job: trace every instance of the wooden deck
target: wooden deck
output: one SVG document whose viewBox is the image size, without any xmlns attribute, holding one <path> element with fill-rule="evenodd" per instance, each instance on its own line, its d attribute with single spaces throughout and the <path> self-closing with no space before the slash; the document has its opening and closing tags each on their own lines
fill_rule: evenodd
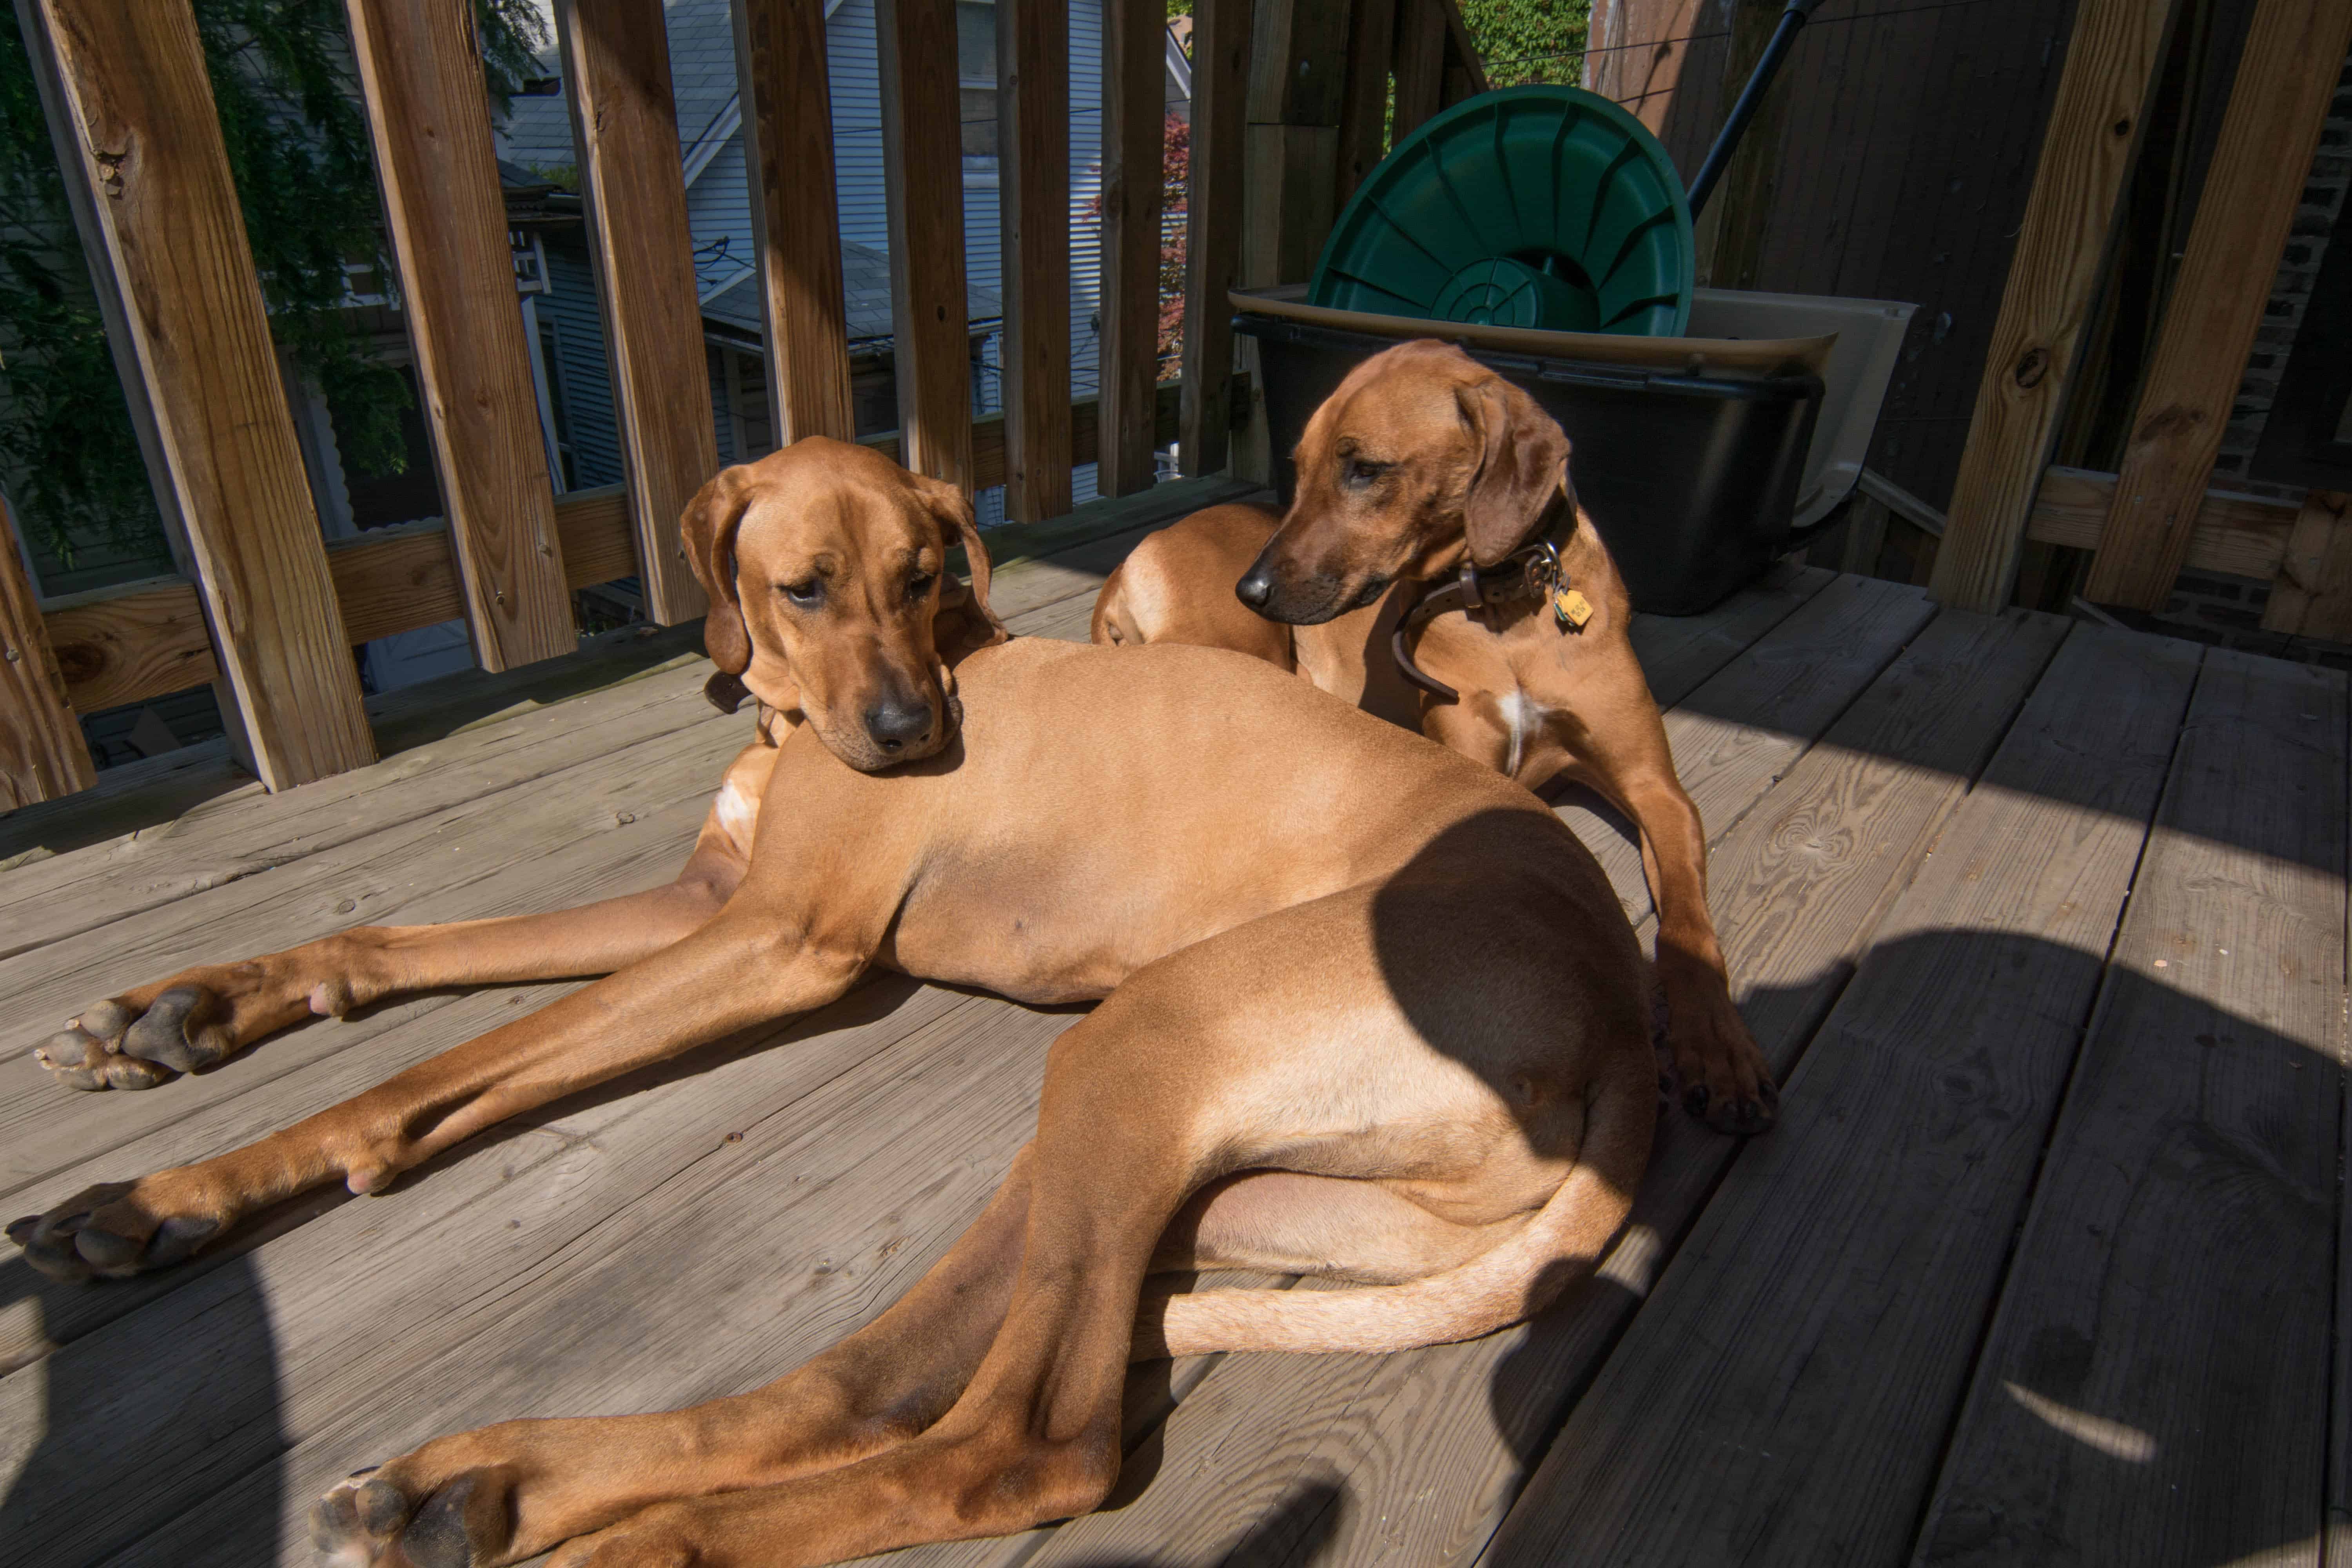
<svg viewBox="0 0 2352 1568">
<path fill-rule="evenodd" d="M 1715 905 L 1747 1015 L 1787 1085 L 1780 1129 L 1743 1146 L 1670 1115 L 1633 1224 L 1598 1276 L 1535 1323 L 1477 1342 L 1385 1358 L 1225 1356 L 1139 1369 L 1128 1475 L 1105 1511 L 1020 1538 L 898 1553 L 902 1564 L 1446 1563 L 2317 1563 L 2329 1523 L 2352 1539 L 2352 1382 L 2342 1304 L 2347 703 L 2342 676 L 2034 616 L 1940 613 L 1913 587 L 1784 567 L 1707 616 L 1637 628 L 1683 773 L 1713 833 Z M 162 1279 L 71 1289 L 0 1267 L 0 1563 L 308 1564 L 304 1509 L 333 1479 L 438 1432 L 514 1415 L 631 1412 L 757 1385 L 855 1327 L 906 1288 L 976 1212 L 1030 1127 L 1040 1051 L 1070 1017 L 886 977 L 749 1052 L 703 1053 L 481 1138 L 372 1200 L 325 1194 Z M 472 726 L 412 744 L 379 714 L 387 760 L 273 798 L 201 756 L 0 826 L 0 1191 L 12 1215 L 106 1180 L 215 1152 L 338 1100 L 565 988 L 431 995 L 295 1030 L 215 1072 L 142 1094 L 68 1095 L 28 1059 L 34 1041 L 89 998 L 187 962 L 277 947 L 348 922 L 436 921 L 540 909 L 651 885 L 672 873 L 746 727 L 702 703 L 702 668 L 659 639 L 607 657 L 632 676 L 559 702 L 509 678 L 480 678 Z M 1133 534 L 1005 571 L 998 601 L 1021 631 L 1083 637 L 1094 584 Z M 1610 820 L 1566 805 L 1643 920 L 1638 855 Z"/>
</svg>

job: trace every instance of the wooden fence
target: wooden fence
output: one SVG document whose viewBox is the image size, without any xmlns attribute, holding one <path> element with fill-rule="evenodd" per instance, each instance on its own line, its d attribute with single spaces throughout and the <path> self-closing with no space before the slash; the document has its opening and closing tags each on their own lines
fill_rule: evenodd
<svg viewBox="0 0 2352 1568">
<path fill-rule="evenodd" d="M 705 605 L 677 541 L 680 509 L 718 464 L 660 0 L 559 0 L 555 13 L 625 460 L 624 484 L 557 496 L 545 468 L 468 0 L 347 0 L 352 37 L 446 520 L 324 542 L 289 412 L 189 0 L 16 0 L 52 131 L 177 569 L 174 574 L 43 604 L 28 589 L 12 538 L 0 559 L 0 810 L 89 786 L 95 777 L 77 715 L 212 682 L 240 760 L 277 790 L 373 760 L 352 645 L 464 616 L 480 667 L 496 671 L 576 648 L 572 589 L 634 574 L 656 622 L 693 620 Z M 1158 384 L 1162 0 L 1106 0 L 1101 396 L 1070 398 L 1066 0 L 997 0 L 1005 290 L 1004 415 L 975 420 L 968 385 L 959 92 L 953 0 L 879 0 L 899 429 L 873 440 L 915 468 L 975 489 L 1003 484 L 1012 520 L 1035 521 L 1069 509 L 1071 468 L 1093 460 L 1109 497 L 1150 484 L 1156 447 L 1180 433 L 1188 472 L 1228 466 L 1235 357 L 1225 289 L 1304 278 L 1340 198 L 1380 154 L 1391 79 L 1398 132 L 1484 84 L 1454 0 L 1199 0 L 1182 390 Z M 822 0 L 738 0 L 736 34 L 774 423 L 780 439 L 853 434 Z"/>
</svg>

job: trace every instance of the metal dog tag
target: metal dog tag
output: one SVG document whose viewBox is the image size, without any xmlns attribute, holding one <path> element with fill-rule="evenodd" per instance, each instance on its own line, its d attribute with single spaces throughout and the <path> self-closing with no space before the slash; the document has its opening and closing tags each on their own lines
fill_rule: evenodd
<svg viewBox="0 0 2352 1568">
<path fill-rule="evenodd" d="M 1557 623 L 1564 630 L 1580 632 L 1595 613 L 1590 603 L 1579 591 L 1561 586 L 1553 593 L 1553 610 Z"/>
</svg>

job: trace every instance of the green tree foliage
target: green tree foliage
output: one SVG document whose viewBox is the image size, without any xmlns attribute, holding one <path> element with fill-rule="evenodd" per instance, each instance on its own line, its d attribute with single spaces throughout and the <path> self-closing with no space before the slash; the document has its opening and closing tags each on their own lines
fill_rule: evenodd
<svg viewBox="0 0 2352 1568">
<path fill-rule="evenodd" d="M 1591 0 L 1459 0 L 1460 8 L 1494 87 L 1545 82 L 1580 84 Z"/>
<path fill-rule="evenodd" d="M 405 467 L 399 418 L 410 397 L 398 374 L 372 360 L 341 306 L 348 289 L 345 262 L 373 263 L 380 276 L 392 276 L 341 0 L 193 0 L 232 173 L 277 342 L 337 408 L 339 442 L 356 468 L 394 473 Z M 153 506 L 20 31 L 0 22 L 0 468 L 28 531 L 64 564 L 95 545 L 160 561 L 164 553 Z M 531 51 L 547 40 L 529 0 L 474 0 L 487 90 L 499 110 L 537 68 Z"/>
</svg>

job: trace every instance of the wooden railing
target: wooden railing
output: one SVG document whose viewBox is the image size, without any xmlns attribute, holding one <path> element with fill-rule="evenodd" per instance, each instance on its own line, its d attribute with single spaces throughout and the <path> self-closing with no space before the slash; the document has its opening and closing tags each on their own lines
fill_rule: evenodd
<svg viewBox="0 0 2352 1568">
<path fill-rule="evenodd" d="M 2110 232 L 2140 145 L 2139 130 L 2160 76 L 2175 8 L 2164 0 L 2085 0 L 2079 5 L 1973 416 L 1930 586 L 1940 601 L 1988 612 L 2008 605 L 2028 539 L 2095 550 L 2080 594 L 2091 603 L 2161 609 L 2184 565 L 2276 578 L 2266 628 L 2352 639 L 2352 545 L 2343 494 L 2315 490 L 2299 508 L 2214 492 L 2208 486 L 2352 36 L 2352 0 L 2257 0 L 2188 241 L 2140 390 L 2120 476 L 2045 468 L 2076 376 L 2081 335 L 2113 257 Z"/>
<path fill-rule="evenodd" d="M 555 13 L 624 457 L 624 484 L 557 496 L 546 469 L 467 0 L 347 0 L 353 47 L 446 519 L 325 543 L 292 426 L 189 0 L 22 0 L 28 45 L 177 573 L 41 605 L 7 540 L 0 570 L 0 809 L 89 786 L 94 775 L 77 715 L 212 682 L 239 758 L 273 790 L 365 763 L 375 754 L 351 649 L 358 642 L 464 616 L 478 664 L 492 671 L 573 650 L 572 589 L 634 574 L 656 622 L 693 620 L 705 604 L 677 545 L 678 513 L 718 463 L 661 0 L 559 0 Z M 1179 437 L 1188 473 L 1227 467 L 1235 358 L 1226 289 L 1304 278 L 1340 200 L 1379 155 L 1391 79 L 1398 131 L 1485 84 L 1453 0 L 1201 0 L 1197 12 L 1182 391 L 1157 381 L 1163 12 L 1161 0 L 1106 0 L 1101 388 L 1099 399 L 1071 399 L 1067 0 L 997 0 L 1005 316 L 1003 416 L 974 420 L 968 380 L 959 89 L 953 0 L 878 0 L 899 428 L 873 441 L 911 467 L 974 489 L 1003 484 L 1010 520 L 1033 522 L 1069 509 L 1071 468 L 1093 460 L 1108 496 L 1151 483 L 1155 447 Z M 779 438 L 853 434 L 822 0 L 737 0 L 738 56 L 773 421 Z"/>
</svg>

